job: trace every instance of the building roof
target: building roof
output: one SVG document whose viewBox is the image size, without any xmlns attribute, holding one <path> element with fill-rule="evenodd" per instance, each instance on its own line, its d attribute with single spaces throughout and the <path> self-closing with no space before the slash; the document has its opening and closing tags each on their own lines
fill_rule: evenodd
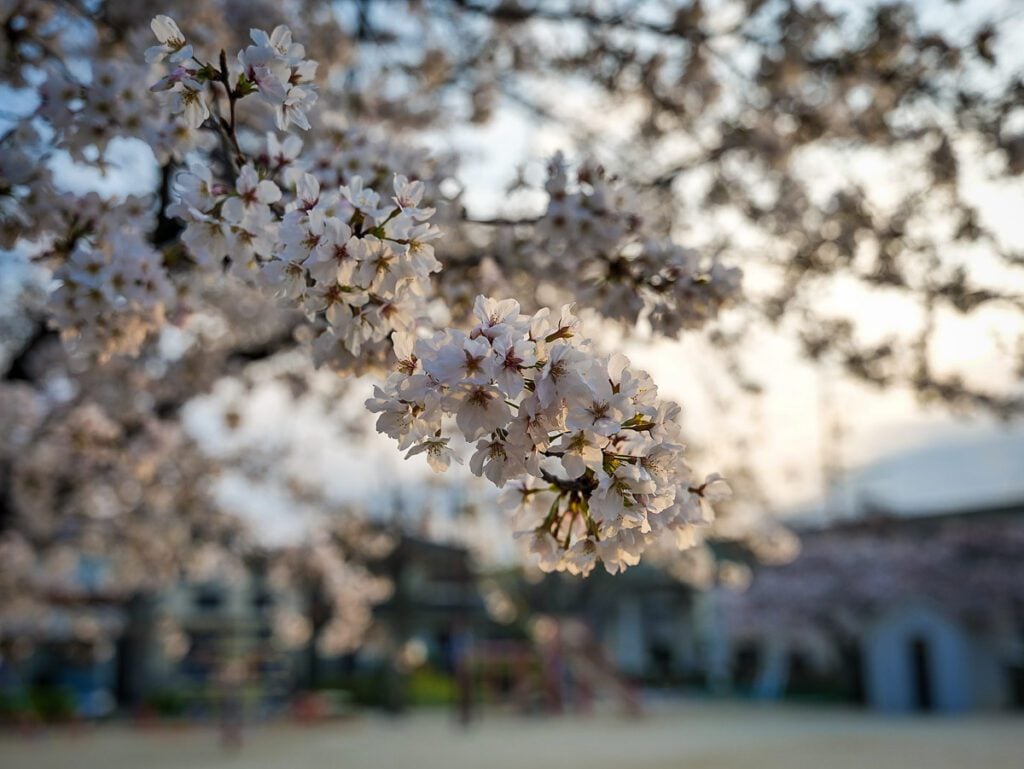
<svg viewBox="0 0 1024 769">
<path fill-rule="evenodd" d="M 973 523 L 990 520 L 1020 517 L 1024 522 L 1024 497 L 1017 501 L 1009 503 L 968 505 L 952 509 L 942 509 L 898 510 L 877 505 L 865 505 L 858 517 L 835 519 L 819 519 L 796 524 L 794 528 L 802 537 L 820 532 L 849 531 L 865 531 L 887 529 L 898 529 L 905 530 L 927 527 L 931 525 L 969 519 Z"/>
<path fill-rule="evenodd" d="M 882 515 L 896 517 L 931 516 L 981 510 L 1019 507 L 1024 501 L 1024 430 L 1017 427 L 979 427 L 975 425 L 947 431 L 909 448 L 890 452 L 867 465 L 849 472 L 822 498 L 792 509 L 787 517 L 796 527 L 815 528 L 814 524 Z"/>
</svg>

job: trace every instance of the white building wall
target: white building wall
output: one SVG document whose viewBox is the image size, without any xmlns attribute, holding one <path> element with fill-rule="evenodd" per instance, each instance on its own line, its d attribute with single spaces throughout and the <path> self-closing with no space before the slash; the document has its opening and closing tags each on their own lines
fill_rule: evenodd
<svg viewBox="0 0 1024 769">
<path fill-rule="evenodd" d="M 616 614 L 616 626 L 614 652 L 617 666 L 620 671 L 629 675 L 640 675 L 644 672 L 647 662 L 647 648 L 642 615 L 642 608 L 639 602 L 635 600 L 624 599 L 619 601 Z"/>
<path fill-rule="evenodd" d="M 687 674 L 698 668 L 700 664 L 698 653 L 696 633 L 690 607 L 686 609 L 678 611 L 674 618 L 672 633 L 673 633 L 673 669 L 676 674 Z"/>
<path fill-rule="evenodd" d="M 754 685 L 754 696 L 759 699 L 772 700 L 778 700 L 785 694 L 789 676 L 790 648 L 782 638 L 772 637 L 761 645 L 759 651 L 760 656 L 758 672 Z"/>
<path fill-rule="evenodd" d="M 991 709 L 1007 707 L 1011 703 L 1012 697 L 1007 669 L 994 643 L 986 641 L 972 644 L 971 674 L 972 680 L 973 708 Z"/>
<path fill-rule="evenodd" d="M 697 633 L 703 653 L 703 663 L 707 672 L 709 688 L 714 692 L 720 694 L 730 691 L 731 686 L 733 649 L 732 638 L 725 617 L 725 610 L 719 595 L 722 588 L 713 588 L 700 594 L 696 600 L 694 615 Z"/>
</svg>

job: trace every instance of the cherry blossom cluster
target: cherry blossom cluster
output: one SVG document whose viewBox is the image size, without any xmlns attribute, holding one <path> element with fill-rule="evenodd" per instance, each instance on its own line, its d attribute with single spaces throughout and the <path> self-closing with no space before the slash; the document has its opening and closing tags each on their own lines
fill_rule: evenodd
<svg viewBox="0 0 1024 769">
<path fill-rule="evenodd" d="M 72 201 L 66 196 L 57 200 L 66 203 L 66 240 L 57 247 L 66 251 L 66 258 L 54 273 L 61 285 L 48 296 L 53 321 L 65 339 L 74 341 L 79 349 L 103 360 L 116 353 L 135 354 L 151 332 L 163 325 L 167 308 L 176 298 L 175 290 L 168 276 L 162 256 L 132 223 L 145 216 L 148 206 L 144 199 L 131 197 L 114 205 L 94 193 Z"/>
<path fill-rule="evenodd" d="M 355 176 L 350 184 L 324 190 L 317 178 L 291 163 L 302 143 L 280 142 L 271 134 L 264 157 L 273 159 L 285 190 L 269 177 L 274 171 L 248 163 L 239 172 L 233 188 L 215 181 L 209 167 L 198 163 L 177 178 L 178 203 L 170 210 L 187 224 L 182 239 L 201 266 L 219 265 L 226 260 L 237 276 L 266 286 L 291 305 L 302 309 L 314 324 L 317 335 L 313 343 L 315 362 L 342 368 L 356 368 L 362 356 L 369 360 L 386 359 L 390 350 L 389 334 L 410 329 L 420 315 L 432 272 L 441 270 L 431 244 L 440 231 L 427 222 L 434 209 L 421 207 L 425 186 L 395 175 L 391 200 L 387 202 Z"/>
<path fill-rule="evenodd" d="M 695 486 L 679 440 L 678 405 L 658 400 L 656 386 L 645 372 L 630 368 L 624 355 L 599 355 L 577 334 L 579 322 L 568 305 L 557 316 L 545 309 L 532 316 L 523 315 L 516 300 L 498 301 L 480 296 L 474 308 L 475 323 L 468 333 L 448 329 L 426 339 L 396 334 L 397 369 L 366 403 L 371 412 L 378 413 L 377 430 L 396 440 L 409 457 L 423 453 L 434 470 L 445 470 L 456 456 L 452 441 L 455 435 L 475 445 L 469 468 L 501 488 L 511 483 L 510 491 L 541 568 L 587 576 L 599 559 L 611 574 L 638 563 L 644 547 L 663 535 L 674 536 L 682 547 L 693 543 L 693 527 L 712 521 L 711 503 L 729 496 L 728 485 L 715 475 Z"/>
<path fill-rule="evenodd" d="M 424 193 L 420 206 L 437 209 L 430 222 L 443 226 L 447 237 L 459 220 L 460 212 L 456 204 L 459 192 L 455 179 L 457 160 L 455 155 L 431 151 L 365 128 L 346 125 L 344 116 L 336 112 L 325 111 L 318 113 L 319 137 L 304 148 L 297 137 L 291 136 L 277 146 L 274 159 L 261 153 L 256 162 L 269 168 L 277 168 L 282 164 L 291 168 L 300 166 L 317 179 L 322 187 L 334 188 L 349 185 L 358 176 L 365 185 L 377 190 L 389 187 L 397 174 L 424 183 Z M 455 189 L 449 192 L 441 188 L 446 182 Z"/>
<path fill-rule="evenodd" d="M 270 36 L 256 29 L 251 34 L 254 43 L 238 55 L 242 70 L 237 79 L 207 66 L 197 70 L 181 64 L 195 57 L 175 24 L 168 17 L 157 17 L 152 26 L 161 44 L 146 53 L 152 61 L 166 57 L 180 65 L 154 87 L 173 90 L 181 100 L 204 78 L 221 82 L 227 92 L 232 118 L 219 124 L 238 166 L 232 184 L 217 181 L 208 164 L 195 163 L 176 179 L 177 203 L 168 211 L 187 223 L 182 239 L 201 267 L 218 266 L 225 261 L 239 278 L 264 284 L 290 305 L 302 309 L 315 326 L 314 355 L 316 362 L 350 370 L 389 358 L 391 332 L 410 329 L 422 312 L 431 274 L 441 269 L 430 244 L 440 232 L 427 222 L 435 210 L 423 204 L 426 185 L 394 173 L 387 181 L 394 189 L 390 200 L 384 199 L 347 166 L 346 184 L 336 184 L 342 173 L 323 152 L 303 163 L 299 158 L 303 143 L 293 135 L 281 141 L 273 134 L 251 161 L 243 152 L 234 128 L 236 100 L 255 90 L 275 103 L 278 127 L 310 127 L 304 113 L 314 95 L 307 85 L 316 65 L 303 60 L 304 48 L 292 42 L 288 28 L 278 26 Z M 367 169 L 379 176 L 380 162 Z M 306 170 L 311 167 L 320 172 L 319 178 Z"/>
<path fill-rule="evenodd" d="M 6 421 L 0 454 L 9 460 L 8 496 L 14 516 L 7 543 L 23 542 L 34 548 L 35 558 L 18 571 L 21 595 L 0 595 L 0 615 L 6 615 L 19 597 L 31 615 L 31 603 L 46 602 L 48 596 L 104 594 L 115 596 L 160 586 L 176 575 L 209 560 L 212 549 L 226 556 L 241 527 L 214 512 L 204 492 L 211 468 L 209 461 L 199 462 L 175 426 L 155 420 L 118 419 L 120 415 L 94 401 L 64 402 L 21 383 L 0 388 L 0 404 L 23 409 Z M 187 474 L 191 484 L 180 483 Z"/>
<path fill-rule="evenodd" d="M 316 541 L 287 550 L 278 557 L 270 572 L 271 585 L 282 594 L 299 593 L 302 586 L 315 582 L 321 597 L 327 604 L 330 618 L 319 631 L 317 641 L 319 653 L 334 656 L 350 652 L 359 647 L 373 623 L 373 607 L 392 596 L 393 586 L 388 579 L 374 575 L 365 566 L 353 562 L 338 543 L 324 536 Z M 313 629 L 307 615 L 296 610 L 295 605 L 309 599 L 300 593 L 291 603 L 282 601 L 274 611 L 273 624 L 276 639 L 285 648 L 298 648 L 308 643 Z M 310 606 L 308 614 L 315 610 Z"/>
<path fill-rule="evenodd" d="M 113 61 L 98 61 L 91 67 L 91 79 L 84 83 L 74 79 L 70 72 L 60 69 L 50 71 L 39 89 L 40 104 L 35 114 L 46 121 L 55 133 L 59 146 L 77 160 L 88 162 L 92 156 L 102 167 L 105 152 L 112 139 L 122 136 L 138 137 L 147 142 L 162 161 L 170 157 L 181 158 L 188 150 L 200 145 L 203 139 L 197 130 L 178 119 L 168 120 L 154 111 L 148 101 L 153 97 L 138 88 L 139 81 L 147 76 L 145 67 Z"/>
<path fill-rule="evenodd" d="M 233 129 L 235 121 L 234 106 L 236 101 L 255 92 L 273 108 L 277 127 L 283 131 L 293 124 L 304 129 L 310 129 L 307 113 L 318 97 L 313 82 L 318 62 L 305 59 L 305 47 L 292 41 L 291 32 L 286 26 L 278 26 L 268 35 L 264 30 L 254 29 L 250 31 L 251 44 L 237 54 L 237 68 L 232 72 L 222 51 L 218 66 L 198 60 L 175 21 L 166 15 L 158 15 L 152 20 L 151 27 L 159 43 L 146 51 L 147 63 L 166 61 L 174 68 L 151 87 L 155 91 L 168 91 L 171 95 L 171 112 L 182 114 L 189 127 L 198 128 L 212 115 L 206 93 L 207 85 L 214 82 L 222 84 L 229 101 L 231 114 L 229 126 Z"/>
<path fill-rule="evenodd" d="M 0 381 L 0 466 L 4 471 L 10 518 L 0 540 L 0 641 L 15 638 L 28 643 L 68 628 L 81 640 L 110 639 L 121 630 L 117 624 L 96 626 L 96 606 L 115 605 L 139 591 L 161 590 L 177 583 L 217 581 L 240 585 L 250 576 L 246 563 L 255 554 L 267 567 L 271 577 L 274 641 L 290 648 L 309 641 L 310 623 L 302 612 L 311 578 L 319 586 L 330 619 L 319 632 L 318 642 L 325 651 L 339 653 L 357 646 L 372 621 L 372 605 L 390 595 L 390 582 L 374 575 L 363 561 L 387 555 L 392 541 L 371 530 L 358 511 L 349 511 L 331 530 L 318 527 L 312 539 L 287 545 L 270 542 L 217 500 L 216 485 L 225 471 L 253 473 L 262 462 L 250 446 L 241 456 L 216 456 L 203 450 L 185 434 L 180 423 L 155 417 L 147 397 L 191 397 L 197 376 L 223 373 L 223 357 L 196 348 L 182 370 L 153 365 L 158 358 L 148 357 L 144 365 L 122 359 L 81 371 L 52 339 L 34 353 L 28 367 L 39 381 Z M 178 628 L 160 629 L 186 651 L 189 641 Z"/>
<path fill-rule="evenodd" d="M 741 272 L 713 260 L 708 262 L 695 250 L 684 248 L 665 238 L 651 237 L 645 232 L 641 206 L 627 187 L 608 175 L 600 165 L 584 161 L 572 171 L 561 152 L 550 159 L 545 187 L 550 201 L 536 228 L 555 272 L 574 277 L 581 285 L 580 297 L 606 316 L 634 325 L 643 312 L 656 333 L 676 337 L 682 330 L 699 327 L 717 315 L 720 309 L 740 293 Z"/>
<path fill-rule="evenodd" d="M 0 139 L 0 247 L 11 249 L 23 238 L 33 238 L 60 225 L 59 217 L 54 214 L 53 198 L 56 194 L 52 186 L 51 173 L 45 164 L 48 148 L 37 128 L 28 121 L 24 121 Z"/>
<path fill-rule="evenodd" d="M 303 143 L 297 136 L 270 137 L 257 148 L 226 121 L 197 130 L 142 103 L 136 84 L 145 73 L 130 65 L 101 60 L 92 68 L 90 84 L 79 84 L 68 69 L 54 68 L 41 87 L 39 108 L 6 136 L 0 165 L 7 183 L 0 190 L 3 241 L 11 246 L 35 237 L 34 252 L 52 262 L 61 287 L 52 298 L 53 322 L 79 349 L 106 358 L 115 353 L 135 354 L 149 333 L 158 329 L 166 317 L 185 318 L 192 303 L 183 302 L 203 280 L 215 276 L 226 258 L 236 276 L 268 284 L 315 319 L 317 362 L 348 368 L 375 365 L 389 357 L 389 331 L 407 326 L 420 310 L 429 272 L 437 268 L 428 244 L 437 231 L 423 222 L 431 206 L 421 205 L 422 197 L 439 200 L 438 180 L 451 175 L 425 153 L 394 142 L 373 141 L 351 130 L 333 129 L 300 159 Z M 193 160 L 190 171 L 176 175 L 176 202 L 160 214 L 183 218 L 185 253 L 173 243 L 161 242 L 162 255 L 150 248 L 142 232 L 152 233 L 157 220 L 148 202 L 138 198 L 101 200 L 93 193 L 81 199 L 54 191 L 45 161 L 55 147 L 87 162 L 103 163 L 103 149 L 115 135 L 142 137 L 163 163 L 179 164 L 193 147 L 211 149 L 215 132 L 223 135 L 241 168 L 212 170 L 208 158 Z M 294 242 L 288 259 L 281 258 L 305 225 L 330 231 L 316 252 L 326 253 L 328 236 L 351 224 L 356 216 L 355 237 L 370 237 L 365 252 L 353 243 L 353 253 L 366 258 L 358 273 L 365 281 L 357 287 L 325 282 L 326 266 L 297 294 L 284 284 L 297 277 L 295 257 L 302 246 Z M 228 96 L 233 123 L 236 100 L 251 92 L 274 93 L 276 80 L 285 77 L 284 64 L 297 70 L 288 76 L 293 88 L 305 88 L 313 70 L 283 27 L 268 36 L 254 30 L 254 44 L 238 55 L 247 65 Z M 169 60 L 178 67 L 157 84 L 185 99 L 190 82 L 183 73 L 199 66 L 174 21 L 159 16 L 152 24 L 161 44 L 146 52 L 151 61 Z M 405 204 L 357 212 L 349 200 L 339 202 L 345 223 L 326 215 L 343 186 L 370 202 L 375 194 L 363 186 L 358 172 L 369 173 L 375 184 L 393 186 L 398 172 L 407 169 L 419 180 L 395 190 Z M 319 205 L 308 216 L 290 211 L 303 207 L 296 197 L 300 188 L 307 199 L 318 198 Z M 53 145 L 40 134 L 38 118 L 53 130 Z M 343 305 L 350 308 L 351 328 L 341 329 Z M 332 190 L 319 196 L 318 179 Z M 238 142 L 252 149 L 250 162 Z M 342 138 L 345 151 L 331 153 Z M 410 195 L 417 197 L 417 209 L 409 204 Z M 293 93 L 293 104 L 307 103 Z"/>
<path fill-rule="evenodd" d="M 101 361 L 114 353 L 137 352 L 149 334 L 163 323 L 165 305 L 174 292 L 164 272 L 160 256 L 138 233 L 115 233 L 112 237 L 102 239 L 95 246 L 83 240 L 78 243 L 65 264 L 54 273 L 61 285 L 51 296 L 52 317 L 64 334 L 75 338 L 83 349 L 94 352 Z"/>
<path fill-rule="evenodd" d="M 408 331 L 415 322 L 429 288 L 429 276 L 441 268 L 431 244 L 441 233 L 427 222 L 434 210 L 420 207 L 424 190 L 423 182 L 411 182 L 401 175 L 394 178 L 392 199 L 386 205 L 377 192 L 363 186 L 360 176 L 336 192 L 322 192 L 314 176 L 304 175 L 297 186 L 295 207 L 285 215 L 280 231 L 282 250 L 265 271 L 265 277 L 285 297 L 300 302 L 310 319 L 323 319 L 328 327 L 314 341 L 314 359 L 318 364 L 329 362 L 351 367 L 365 349 L 388 348 L 391 331 Z"/>
<path fill-rule="evenodd" d="M 127 136 L 140 139 L 149 145 L 159 162 L 179 161 L 191 150 L 208 145 L 210 136 L 198 131 L 199 124 L 186 122 L 183 117 L 168 119 L 160 110 L 154 109 L 155 97 L 137 86 L 150 78 L 150 66 L 132 60 L 96 58 L 90 61 L 86 76 L 66 66 L 51 66 L 46 69 L 37 90 L 38 105 L 28 119 L 43 120 L 52 131 L 52 144 L 69 153 L 76 161 L 104 168 L 107 164 L 106 152 L 112 140 Z"/>
</svg>

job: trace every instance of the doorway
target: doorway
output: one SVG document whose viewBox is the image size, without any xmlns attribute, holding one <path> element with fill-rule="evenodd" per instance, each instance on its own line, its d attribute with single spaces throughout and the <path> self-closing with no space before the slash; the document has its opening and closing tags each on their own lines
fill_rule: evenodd
<svg viewBox="0 0 1024 769">
<path fill-rule="evenodd" d="M 935 704 L 932 675 L 931 652 L 930 646 L 926 639 L 918 637 L 911 640 L 909 646 L 911 683 L 910 681 L 911 704 L 913 710 L 928 712 L 934 710 Z"/>
</svg>

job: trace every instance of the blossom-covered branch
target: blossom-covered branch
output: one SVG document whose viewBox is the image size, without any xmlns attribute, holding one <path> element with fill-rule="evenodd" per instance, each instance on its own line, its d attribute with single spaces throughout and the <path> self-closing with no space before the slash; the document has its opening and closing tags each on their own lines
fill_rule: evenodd
<svg viewBox="0 0 1024 769">
<path fill-rule="evenodd" d="M 377 429 L 397 440 L 408 456 L 424 453 L 433 468 L 444 471 L 453 459 L 452 432 L 476 446 L 469 467 L 499 487 L 510 486 L 507 496 L 520 511 L 531 551 L 539 556 L 541 568 L 588 575 L 599 559 L 611 574 L 638 563 L 643 549 L 658 537 L 670 536 L 683 548 L 695 542 L 695 526 L 710 523 L 713 513 L 709 503 L 729 496 L 729 485 L 714 475 L 695 485 L 679 439 L 678 405 L 658 400 L 656 387 L 646 373 L 632 368 L 624 355 L 600 355 L 578 332 L 578 321 L 568 305 L 557 316 L 545 309 L 526 317 L 515 300 L 499 301 L 478 296 L 474 311 L 476 323 L 467 333 L 451 329 L 422 340 L 404 334 L 396 339 L 397 368 L 366 406 L 379 414 Z"/>
<path fill-rule="evenodd" d="M 144 56 L 153 67 L 151 91 L 168 95 L 166 109 L 190 139 L 166 152 L 167 167 L 188 166 L 171 174 L 161 218 L 178 220 L 181 231 L 168 238 L 153 238 L 153 217 L 145 199 L 90 198 L 89 207 L 66 201 L 75 212 L 62 238 L 47 241 L 41 255 L 55 261 L 58 286 L 49 299 L 52 319 L 71 346 L 102 361 L 123 353 L 138 355 L 155 332 L 202 306 L 203 287 L 229 280 L 266 293 L 307 320 L 295 335 L 310 342 L 314 361 L 348 373 L 399 365 L 370 409 L 387 412 L 378 424 L 411 454 L 425 453 L 433 466 L 447 463 L 452 452 L 444 431 L 452 420 L 465 440 L 478 441 L 470 466 L 500 487 L 512 482 L 532 506 L 543 501 L 548 512 L 528 526 L 545 565 L 587 575 L 599 558 L 611 572 L 636 563 L 645 545 L 662 535 L 690 545 L 695 524 L 710 520 L 708 503 L 728 490 L 720 479 L 693 484 L 678 440 L 677 407 L 659 402 L 648 375 L 631 370 L 623 356 L 606 356 L 575 336 L 577 321 L 567 308 L 556 319 L 546 311 L 521 317 L 519 302 L 477 299 L 474 317 L 450 311 L 451 329 L 438 322 L 437 302 L 472 288 L 472 279 L 457 269 L 434 281 L 442 266 L 435 253 L 440 180 L 421 157 L 372 143 L 336 156 L 335 148 L 350 135 L 320 129 L 307 115 L 317 96 L 312 83 L 317 67 L 285 27 L 250 31 L 251 44 L 234 56 L 208 56 L 166 15 L 150 24 L 157 41 Z M 737 291 L 739 275 L 647 234 L 626 190 L 596 167 L 580 166 L 571 177 L 560 155 L 550 163 L 548 211 L 536 222 L 532 247 L 554 279 L 574 277 L 584 299 L 596 299 L 604 314 L 634 322 L 644 306 L 657 330 L 673 333 L 712 318 Z M 59 97 L 44 102 L 52 123 L 66 125 L 57 141 L 78 137 L 96 84 L 87 84 L 83 105 L 62 116 Z M 272 105 L 277 129 L 309 129 L 310 140 L 254 130 L 251 94 Z"/>
</svg>

